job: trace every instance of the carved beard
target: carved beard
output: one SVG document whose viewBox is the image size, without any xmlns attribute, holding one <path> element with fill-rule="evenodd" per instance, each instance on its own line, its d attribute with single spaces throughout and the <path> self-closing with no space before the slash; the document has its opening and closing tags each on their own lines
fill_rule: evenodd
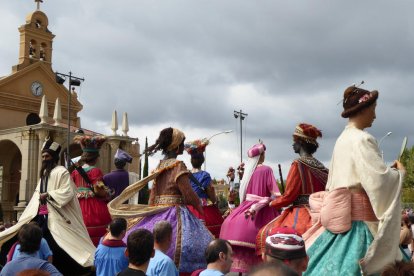
<svg viewBox="0 0 414 276">
<path fill-rule="evenodd" d="M 47 177 L 49 176 L 51 171 L 56 165 L 54 160 L 52 159 L 50 160 L 43 160 L 40 172 L 40 177 L 44 177 L 43 176 Z"/>
</svg>

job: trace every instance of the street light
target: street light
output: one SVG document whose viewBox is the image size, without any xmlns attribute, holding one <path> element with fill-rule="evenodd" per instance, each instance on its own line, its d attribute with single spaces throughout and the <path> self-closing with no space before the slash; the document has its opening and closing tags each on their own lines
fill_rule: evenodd
<svg viewBox="0 0 414 276">
<path fill-rule="evenodd" d="M 234 111 L 234 118 L 237 119 L 239 118 L 240 122 L 240 159 L 241 161 L 239 162 L 243 162 L 242 157 L 243 153 L 242 138 L 242 122 L 248 115 L 247 113 L 243 113 L 241 109 L 240 111 Z"/>
<path fill-rule="evenodd" d="M 70 154 L 69 148 L 70 142 L 70 126 L 71 102 L 72 86 L 80 86 L 82 80 L 83 82 L 85 78 L 79 78 L 72 75 L 72 72 L 69 72 L 69 75 L 56 72 L 55 74 L 57 83 L 63 85 L 66 80 L 66 77 L 70 78 L 69 79 L 68 103 L 68 107 L 67 118 L 68 122 L 67 125 L 68 125 L 67 130 L 67 154 L 66 159 L 67 165 L 69 168 L 71 159 Z"/>
<path fill-rule="evenodd" d="M 389 132 L 383 136 L 379 141 L 378 146 L 380 149 L 380 146 L 384 139 L 392 134 L 392 132 Z M 381 148 L 381 154 L 383 160 L 384 158 L 384 154 L 382 149 Z"/>
<path fill-rule="evenodd" d="M 233 130 L 228 130 L 226 131 L 222 131 L 215 134 L 211 136 L 207 139 L 209 141 L 214 137 L 221 134 L 227 134 L 233 132 Z M 206 162 L 207 152 L 207 148 L 205 148 L 205 155 L 204 168 L 204 172 L 206 169 Z"/>
</svg>

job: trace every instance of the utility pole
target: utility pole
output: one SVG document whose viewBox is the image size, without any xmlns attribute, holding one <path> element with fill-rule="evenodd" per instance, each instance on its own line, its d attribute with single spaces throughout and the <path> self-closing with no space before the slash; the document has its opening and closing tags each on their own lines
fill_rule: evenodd
<svg viewBox="0 0 414 276">
<path fill-rule="evenodd" d="M 240 111 L 234 111 L 234 116 L 237 120 L 238 117 L 240 121 L 240 146 L 241 150 L 240 155 L 241 161 L 239 162 L 243 162 L 242 155 L 243 151 L 242 140 L 242 122 L 248 115 L 247 113 L 243 113 L 241 109 Z"/>
<path fill-rule="evenodd" d="M 55 74 L 56 78 L 56 82 L 63 85 L 67 77 L 69 80 L 69 84 L 68 101 L 67 118 L 68 116 L 67 127 L 67 159 L 66 161 L 69 168 L 71 160 L 69 147 L 70 145 L 70 137 L 71 117 L 70 119 L 71 113 L 71 102 L 72 86 L 80 86 L 82 80 L 83 82 L 85 78 L 82 78 L 76 77 L 72 75 L 72 72 L 69 72 L 69 75 L 56 72 Z"/>
</svg>

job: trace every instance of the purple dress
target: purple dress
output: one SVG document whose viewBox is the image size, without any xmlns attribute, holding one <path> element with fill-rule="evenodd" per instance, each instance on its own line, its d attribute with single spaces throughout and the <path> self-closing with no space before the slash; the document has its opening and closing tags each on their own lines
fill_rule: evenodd
<svg viewBox="0 0 414 276">
<path fill-rule="evenodd" d="M 168 209 L 152 215 L 149 215 L 138 220 L 129 228 L 123 240 L 127 242 L 128 235 L 137 229 L 146 229 L 152 231 L 157 222 L 163 220 L 168 221 L 172 227 L 172 243 L 166 254 L 172 259 L 180 272 L 190 273 L 196 270 L 207 266 L 204 254 L 205 250 L 213 237 L 202 222 L 191 213 L 185 204 L 192 205 L 197 208 L 201 209 L 200 201 L 196 194 L 192 189 L 188 176 L 188 170 L 183 162 L 172 159 L 160 161 L 158 169 L 165 171 L 158 175 L 154 182 L 149 201 L 149 205 L 169 207 Z M 171 160 L 176 162 L 171 166 Z"/>
<path fill-rule="evenodd" d="M 267 205 L 258 211 L 253 220 L 249 217 L 245 218 L 245 212 L 256 202 L 245 200 L 226 218 L 222 226 L 219 238 L 228 240 L 232 245 L 234 253 L 233 258 L 233 263 L 231 271 L 238 272 L 247 272 L 252 266 L 261 260 L 255 255 L 256 240 L 256 235 L 262 227 L 279 215 L 277 210 Z M 272 193 L 280 193 L 271 167 L 263 165 L 259 165 L 253 173 L 247 188 L 246 194 L 251 194 L 263 197 L 271 197 Z"/>
</svg>

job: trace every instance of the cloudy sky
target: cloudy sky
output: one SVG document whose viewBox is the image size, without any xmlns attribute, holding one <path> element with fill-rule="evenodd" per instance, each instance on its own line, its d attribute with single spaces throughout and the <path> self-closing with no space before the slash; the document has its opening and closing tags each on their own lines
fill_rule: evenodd
<svg viewBox="0 0 414 276">
<path fill-rule="evenodd" d="M 130 136 L 139 138 L 142 148 L 146 137 L 152 145 L 162 128 L 172 126 L 182 129 L 189 140 L 210 136 L 225 130 L 233 130 L 232 134 L 215 135 L 207 149 L 207 170 L 216 178 L 224 177 L 229 166 L 237 166 L 240 161 L 240 123 L 233 115 L 233 110 L 241 110 L 249 115 L 243 122 L 243 159 L 249 146 L 262 139 L 268 147 L 266 162 L 276 170 L 279 162 L 286 177 L 291 161 L 295 156 L 291 147 L 292 133 L 297 123 L 304 122 L 314 124 L 323 131 L 320 147 L 315 156 L 328 166 L 334 143 L 346 123 L 340 116 L 342 93 L 347 86 L 365 80 L 364 89 L 379 89 L 380 95 L 377 110 L 377 119 L 370 131 L 378 140 L 390 131 L 394 133 L 381 143 L 386 161 L 390 162 L 397 157 L 404 136 L 408 136 L 410 147 L 414 138 L 413 118 L 414 56 L 414 38 L 413 1 L 242 1 L 196 1 L 192 0 L 148 1 L 126 0 L 117 1 L 47 0 L 40 7 L 49 17 L 49 28 L 54 34 L 53 69 L 60 72 L 70 72 L 86 79 L 78 93 L 84 108 L 80 114 L 83 127 L 110 134 L 110 122 L 113 110 L 117 110 L 120 122 L 123 111 L 129 114 Z M 0 76 L 11 74 L 11 66 L 17 64 L 19 39 L 18 26 L 24 24 L 26 15 L 35 9 L 34 1 L 0 1 Z M 155 155 L 150 164 L 152 169 L 160 155 Z M 190 166 L 189 158 L 186 154 L 180 158 Z"/>
</svg>

